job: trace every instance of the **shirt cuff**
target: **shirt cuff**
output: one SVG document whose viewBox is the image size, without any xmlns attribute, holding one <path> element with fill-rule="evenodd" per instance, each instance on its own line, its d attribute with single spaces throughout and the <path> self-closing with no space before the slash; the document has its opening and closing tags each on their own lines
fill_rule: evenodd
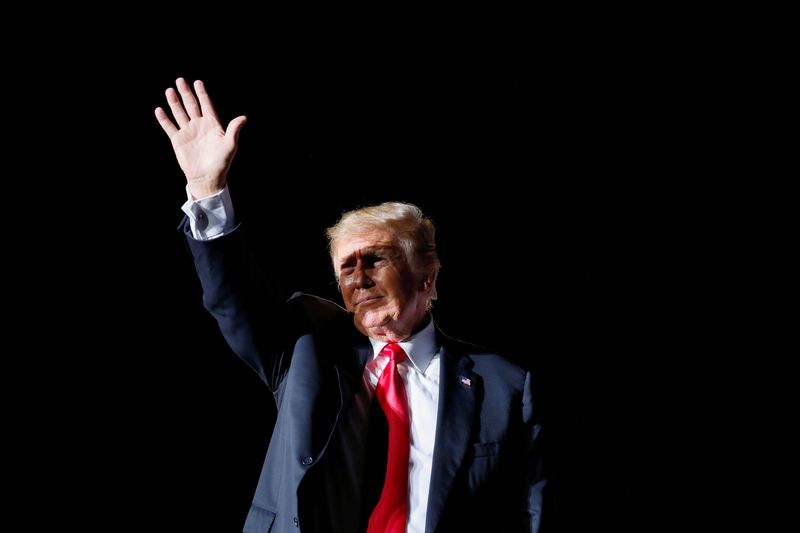
<svg viewBox="0 0 800 533">
<path fill-rule="evenodd" d="M 231 231 L 235 226 L 234 211 L 227 185 L 217 194 L 197 200 L 193 200 L 187 186 L 187 200 L 181 208 L 189 220 L 192 237 L 197 240 L 211 240 L 222 236 Z"/>
</svg>

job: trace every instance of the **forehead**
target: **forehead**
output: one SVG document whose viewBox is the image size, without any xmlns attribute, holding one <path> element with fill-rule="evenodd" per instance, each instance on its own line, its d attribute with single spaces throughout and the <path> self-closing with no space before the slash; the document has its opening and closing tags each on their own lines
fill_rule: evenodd
<svg viewBox="0 0 800 533">
<path fill-rule="evenodd" d="M 366 232 L 344 236 L 337 240 L 334 247 L 334 256 L 337 262 L 348 257 L 371 248 L 382 247 L 394 247 L 398 244 L 393 233 L 387 230 L 381 229 L 374 229 Z"/>
</svg>

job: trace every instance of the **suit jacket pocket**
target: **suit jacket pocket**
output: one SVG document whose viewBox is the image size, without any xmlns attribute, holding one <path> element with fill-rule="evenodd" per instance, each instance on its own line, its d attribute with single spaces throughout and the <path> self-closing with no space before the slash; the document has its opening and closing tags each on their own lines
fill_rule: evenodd
<svg viewBox="0 0 800 533">
<path fill-rule="evenodd" d="M 272 529 L 273 524 L 276 516 L 274 512 L 269 511 L 254 504 L 252 504 L 243 529 L 243 533 L 269 533 Z"/>
</svg>

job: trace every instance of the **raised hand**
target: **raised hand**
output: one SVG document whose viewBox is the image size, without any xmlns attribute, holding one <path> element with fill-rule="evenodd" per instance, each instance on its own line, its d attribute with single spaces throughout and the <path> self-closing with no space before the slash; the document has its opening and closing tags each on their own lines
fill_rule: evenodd
<svg viewBox="0 0 800 533">
<path fill-rule="evenodd" d="M 186 177 L 190 193 L 196 200 L 216 193 L 223 189 L 226 183 L 227 174 L 237 149 L 240 130 L 247 120 L 245 116 L 239 116 L 229 122 L 227 129 L 223 129 L 209 96 L 202 81 L 198 80 L 194 82 L 195 96 L 187 82 L 182 78 L 177 78 L 176 83 L 178 93 L 171 87 L 166 90 L 166 98 L 175 120 L 174 124 L 161 107 L 156 108 L 155 113 L 157 120 L 170 139 L 179 164 Z"/>
</svg>

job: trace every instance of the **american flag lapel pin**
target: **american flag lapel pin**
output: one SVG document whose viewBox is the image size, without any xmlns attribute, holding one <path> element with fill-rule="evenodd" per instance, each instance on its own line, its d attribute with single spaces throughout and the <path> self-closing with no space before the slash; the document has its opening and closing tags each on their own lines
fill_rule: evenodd
<svg viewBox="0 0 800 533">
<path fill-rule="evenodd" d="M 462 385 L 468 388 L 472 387 L 471 386 L 471 380 L 467 377 L 463 375 L 461 375 L 460 377 L 459 375 L 459 380 Z"/>
</svg>

